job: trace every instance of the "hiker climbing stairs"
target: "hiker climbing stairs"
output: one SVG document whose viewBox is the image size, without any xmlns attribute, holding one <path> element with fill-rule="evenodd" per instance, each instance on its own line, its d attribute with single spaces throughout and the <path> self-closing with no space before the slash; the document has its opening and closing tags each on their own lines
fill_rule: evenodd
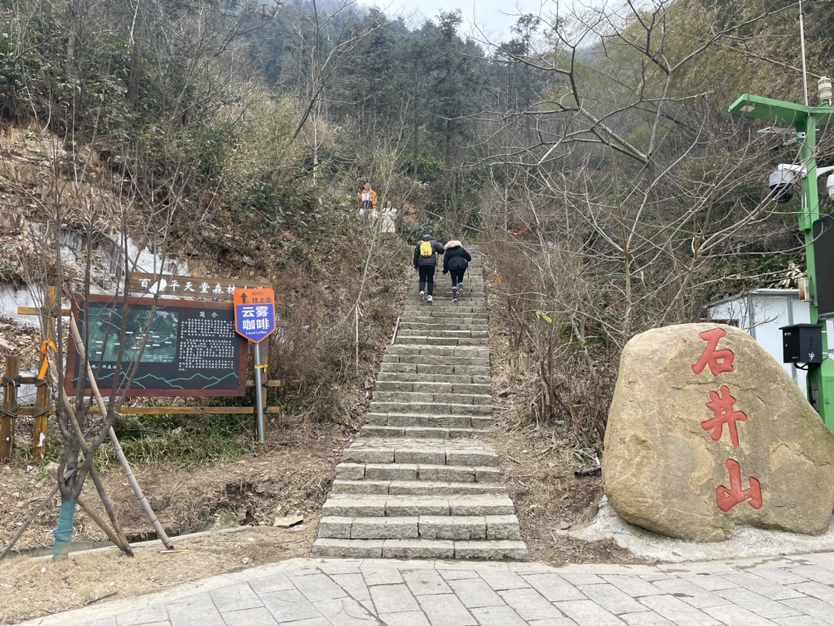
<svg viewBox="0 0 834 626">
<path fill-rule="evenodd" d="M 527 557 L 513 503 L 502 486 L 498 455 L 478 437 L 487 433 L 492 423 L 492 399 L 484 286 L 478 250 L 469 250 L 472 258 L 462 298 L 453 303 L 449 278 L 437 270 L 433 304 L 429 305 L 418 294 L 416 273 L 394 343 L 386 350 L 366 418 L 357 440 L 346 451 L 337 469 L 331 492 L 323 507 L 314 553 L 321 556 L 364 558 L 432 558 L 443 559 L 522 560 Z"/>
</svg>

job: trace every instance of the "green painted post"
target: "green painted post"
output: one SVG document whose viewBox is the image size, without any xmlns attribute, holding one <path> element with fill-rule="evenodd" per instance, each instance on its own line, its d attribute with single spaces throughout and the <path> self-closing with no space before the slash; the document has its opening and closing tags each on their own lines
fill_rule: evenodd
<svg viewBox="0 0 834 626">
<path fill-rule="evenodd" d="M 829 124 L 834 118 L 834 109 L 830 106 L 812 107 L 744 94 L 729 109 L 729 113 L 794 127 L 797 133 L 805 135 L 799 144 L 799 164 L 805 166 L 806 174 L 801 178 L 802 204 L 798 225 L 804 234 L 811 324 L 820 323 L 817 303 L 817 279 L 813 237 L 813 226 L 820 216 L 815 154 L 816 134 L 817 127 Z M 823 319 L 822 338 L 823 363 L 818 367 L 809 369 L 807 380 L 807 397 L 818 411 L 826 426 L 834 433 L 834 360 L 828 357 L 828 343 L 825 323 Z"/>
</svg>

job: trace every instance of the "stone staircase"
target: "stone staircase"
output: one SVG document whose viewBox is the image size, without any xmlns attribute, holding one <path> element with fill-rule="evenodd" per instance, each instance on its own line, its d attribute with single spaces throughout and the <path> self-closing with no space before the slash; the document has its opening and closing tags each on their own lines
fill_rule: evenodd
<svg viewBox="0 0 834 626">
<path fill-rule="evenodd" d="M 313 553 L 326 557 L 524 560 L 527 556 L 513 504 L 501 483 L 498 454 L 476 438 L 491 427 L 492 402 L 484 286 L 478 251 L 469 250 L 473 258 L 465 285 L 465 296 L 456 304 L 452 302 L 449 276 L 437 272 L 433 306 L 420 299 L 415 274 L 394 345 L 388 347 L 377 380 L 373 397 L 358 439 L 345 451 L 323 511 Z"/>
</svg>

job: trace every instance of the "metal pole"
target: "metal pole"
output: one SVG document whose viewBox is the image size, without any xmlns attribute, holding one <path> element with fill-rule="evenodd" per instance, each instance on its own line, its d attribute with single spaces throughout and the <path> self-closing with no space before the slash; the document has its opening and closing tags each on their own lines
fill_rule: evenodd
<svg viewBox="0 0 834 626">
<path fill-rule="evenodd" d="M 254 343 L 254 350 L 255 372 L 255 384 L 256 400 L 257 420 L 258 438 L 260 443 L 265 443 L 265 438 L 264 407 L 263 391 L 263 370 L 265 366 L 262 363 L 260 347 L 260 343 Z"/>
</svg>

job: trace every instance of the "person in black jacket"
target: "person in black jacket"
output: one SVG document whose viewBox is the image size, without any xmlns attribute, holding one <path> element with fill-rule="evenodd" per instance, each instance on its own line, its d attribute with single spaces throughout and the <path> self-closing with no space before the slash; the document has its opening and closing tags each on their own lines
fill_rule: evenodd
<svg viewBox="0 0 834 626">
<path fill-rule="evenodd" d="M 415 271 L 419 272 L 419 282 L 420 296 L 425 296 L 427 291 L 427 299 L 430 304 L 433 298 L 434 278 L 435 271 L 437 264 L 437 255 L 443 255 L 445 251 L 445 247 L 433 240 L 432 233 L 426 233 L 423 237 L 421 242 L 416 245 L 414 255 L 414 265 Z"/>
<path fill-rule="evenodd" d="M 443 264 L 443 274 L 451 273 L 453 301 L 457 302 L 458 296 L 463 297 L 464 284 L 463 281 L 465 273 L 471 260 L 471 256 L 462 246 L 461 242 L 457 240 L 450 240 L 445 246 L 445 254 Z"/>
</svg>

